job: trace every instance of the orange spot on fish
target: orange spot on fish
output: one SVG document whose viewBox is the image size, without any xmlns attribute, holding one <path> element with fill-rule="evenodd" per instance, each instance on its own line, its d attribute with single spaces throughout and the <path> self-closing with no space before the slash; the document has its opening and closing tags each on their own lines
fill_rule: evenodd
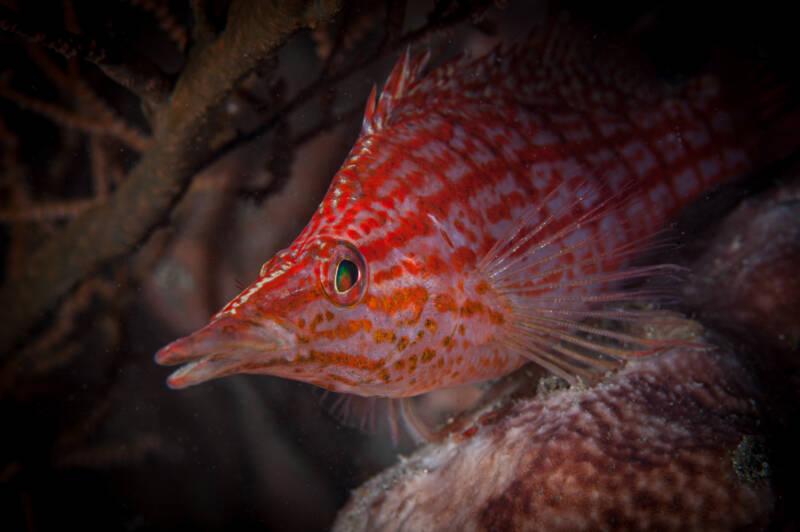
<svg viewBox="0 0 800 532">
<path fill-rule="evenodd" d="M 322 323 L 324 319 L 322 313 L 317 313 L 310 324 L 309 329 L 312 333 L 315 332 L 316 327 L 321 323 Z"/>
<path fill-rule="evenodd" d="M 409 307 L 413 307 L 414 313 L 408 321 L 408 324 L 413 324 L 419 321 L 423 308 L 429 297 L 426 289 L 421 286 L 413 286 L 399 289 L 389 295 L 383 297 L 369 296 L 365 297 L 365 303 L 369 309 L 382 312 L 393 315 Z"/>
<path fill-rule="evenodd" d="M 457 272 L 461 273 L 474 267 L 476 260 L 476 254 L 471 248 L 464 246 L 457 248 L 453 254 L 452 261 L 453 266 Z"/>
<path fill-rule="evenodd" d="M 381 359 L 373 359 L 367 356 L 335 351 L 324 351 L 310 350 L 307 356 L 299 356 L 290 361 L 282 358 L 261 362 L 260 367 L 293 365 L 295 366 L 311 364 L 330 365 L 336 365 L 370 371 L 374 371 L 384 366 L 385 362 Z"/>
<path fill-rule="evenodd" d="M 454 222 L 454 226 L 456 230 L 462 234 L 467 237 L 470 242 L 476 242 L 477 240 L 475 233 L 468 229 L 460 219 L 456 219 Z"/>
<path fill-rule="evenodd" d="M 427 257 L 426 262 L 426 273 L 430 275 L 438 276 L 448 271 L 448 267 L 446 263 L 436 254 L 432 254 Z"/>
<path fill-rule="evenodd" d="M 403 262 L 403 266 L 409 274 L 413 276 L 417 276 L 421 271 L 419 267 L 413 260 L 409 259 L 405 259 Z"/>
<path fill-rule="evenodd" d="M 483 313 L 484 308 L 483 304 L 477 301 L 467 300 L 460 310 L 461 315 L 469 317 L 477 313 Z"/>
<path fill-rule="evenodd" d="M 364 298 L 364 303 L 369 309 L 374 311 L 385 312 L 383 303 L 384 299 L 380 297 L 367 294 Z"/>
<path fill-rule="evenodd" d="M 394 265 L 388 269 L 375 273 L 375 282 L 378 283 L 398 278 L 402 275 L 402 268 L 398 265 Z"/>
<path fill-rule="evenodd" d="M 329 373 L 325 375 L 326 378 L 331 380 L 340 382 L 348 386 L 354 386 L 359 385 L 357 381 L 343 377 L 339 375 L 333 373 Z"/>
<path fill-rule="evenodd" d="M 436 309 L 440 312 L 454 312 L 457 310 L 457 306 L 454 300 L 450 295 L 446 294 L 439 294 L 434 297 L 434 305 Z"/>
<path fill-rule="evenodd" d="M 491 322 L 498 325 L 502 325 L 505 321 L 504 315 L 500 312 L 497 312 L 490 309 L 489 312 L 489 317 Z"/>
</svg>

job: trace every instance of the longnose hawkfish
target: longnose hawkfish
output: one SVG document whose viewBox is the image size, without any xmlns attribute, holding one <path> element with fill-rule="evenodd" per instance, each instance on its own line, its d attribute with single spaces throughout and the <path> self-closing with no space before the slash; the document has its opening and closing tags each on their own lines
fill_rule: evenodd
<svg viewBox="0 0 800 532">
<path fill-rule="evenodd" d="M 532 361 L 570 382 L 593 380 L 629 360 L 655 353 L 676 341 L 654 338 L 629 324 L 666 312 L 646 303 L 655 297 L 646 285 L 630 283 L 674 272 L 675 266 L 634 263 L 672 216 L 711 186 L 763 163 L 764 138 L 748 134 L 755 116 L 729 104 L 715 76 L 703 75 L 673 89 L 630 61 L 630 55 L 611 47 L 600 54 L 592 40 L 579 38 L 561 23 L 535 33 L 522 45 L 500 48 L 481 58 L 461 56 L 424 73 L 428 53 L 412 58 L 407 51 L 395 66 L 379 97 L 373 88 L 366 107 L 361 134 L 311 220 L 294 242 L 263 265 L 258 279 L 220 310 L 205 327 L 160 349 L 155 359 L 161 364 L 185 364 L 168 378 L 170 387 L 181 388 L 233 373 L 265 374 L 304 381 L 334 392 L 401 399 L 449 386 L 494 379 Z"/>
</svg>

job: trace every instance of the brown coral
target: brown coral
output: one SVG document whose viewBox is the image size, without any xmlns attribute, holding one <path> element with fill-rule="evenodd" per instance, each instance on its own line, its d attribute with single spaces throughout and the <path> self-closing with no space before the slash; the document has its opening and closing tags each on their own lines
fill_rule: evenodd
<svg viewBox="0 0 800 532">
<path fill-rule="evenodd" d="M 729 529 L 766 523 L 773 510 L 773 490 L 761 458 L 755 458 L 756 472 L 745 478 L 737 474 L 743 462 L 732 457 L 750 453 L 740 446 L 758 437 L 759 395 L 748 369 L 731 349 L 675 349 L 642 363 L 631 364 L 618 375 L 591 389 L 558 391 L 516 402 L 505 415 L 462 441 L 455 435 L 442 443 L 429 445 L 360 488 L 338 518 L 336 530 L 488 530 Z"/>
</svg>

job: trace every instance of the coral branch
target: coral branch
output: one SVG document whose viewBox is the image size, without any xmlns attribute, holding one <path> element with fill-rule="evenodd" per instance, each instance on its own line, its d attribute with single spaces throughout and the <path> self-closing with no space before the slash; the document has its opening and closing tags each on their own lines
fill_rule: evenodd
<svg viewBox="0 0 800 532">
<path fill-rule="evenodd" d="M 145 239 L 166 217 L 186 189 L 196 171 L 208 163 L 210 138 L 214 133 L 209 123 L 209 115 L 223 100 L 243 77 L 284 43 L 291 34 L 302 27 L 325 21 L 339 9 L 338 2 L 274 1 L 241 0 L 230 7 L 226 27 L 217 39 L 192 54 L 179 78 L 169 101 L 156 112 L 153 142 L 121 186 L 104 202 L 78 216 L 32 255 L 19 275 L 7 281 L 0 290 L 0 351 L 6 359 L 30 330 L 45 317 L 74 286 L 104 263 L 124 255 Z"/>
<path fill-rule="evenodd" d="M 139 97 L 143 102 L 152 107 L 163 102 L 168 96 L 173 84 L 173 80 L 149 61 L 140 57 L 130 57 L 125 62 L 117 63 L 103 63 L 97 65 L 107 76 Z"/>
<path fill-rule="evenodd" d="M 32 42 L 40 44 L 68 58 L 77 57 L 96 64 L 109 77 L 135 94 L 148 104 L 152 105 L 162 102 L 167 96 L 172 85 L 172 80 L 147 59 L 128 52 L 123 54 L 112 43 L 94 38 L 89 38 L 57 28 L 40 28 L 41 20 L 30 21 L 16 11 L 0 6 L 0 29 L 16 34 Z"/>
<path fill-rule="evenodd" d="M 279 117 L 294 110 L 309 99 L 328 90 L 336 84 L 371 65 L 383 57 L 387 53 L 401 49 L 423 40 L 436 32 L 452 26 L 477 13 L 487 8 L 489 2 L 476 1 L 463 6 L 439 19 L 429 14 L 429 22 L 414 30 L 409 31 L 395 41 L 387 43 L 383 50 L 379 50 L 362 57 L 326 76 L 322 76 L 313 83 L 297 93 L 294 97 L 265 115 L 257 126 L 249 132 L 240 135 L 221 145 L 209 159 L 209 163 L 216 161 L 222 156 L 252 141 L 271 129 L 278 123 Z"/>
<path fill-rule="evenodd" d="M 41 20 L 33 21 L 26 18 L 16 11 L 0 6 L 0 29 L 16 34 L 33 42 L 38 43 L 66 57 L 78 56 L 90 62 L 99 64 L 104 62 L 117 60 L 113 51 L 108 48 L 107 43 L 102 43 L 96 39 L 92 39 L 54 28 L 44 28 L 40 27 Z"/>
<path fill-rule="evenodd" d="M 181 52 L 184 53 L 188 40 L 187 30 L 173 17 L 166 5 L 150 0 L 126 0 L 132 4 L 151 14 L 158 22 L 161 28 L 175 43 Z"/>
<path fill-rule="evenodd" d="M 20 208 L 6 209 L 0 208 L 0 222 L 25 221 L 40 221 L 74 217 L 87 209 L 97 202 L 93 197 L 88 199 L 44 202 L 37 204 L 27 205 Z"/>
<path fill-rule="evenodd" d="M 192 29 L 192 38 L 195 43 L 206 43 L 212 39 L 214 34 L 214 31 L 208 20 L 205 9 L 205 0 L 191 0 L 190 4 L 192 11 L 194 22 Z"/>
<path fill-rule="evenodd" d="M 95 196 L 99 199 L 103 199 L 108 196 L 109 188 L 109 169 L 111 165 L 109 159 L 102 137 L 93 134 L 90 139 L 90 152 L 93 182 L 93 189 Z"/>
<path fill-rule="evenodd" d="M 146 149 L 149 140 L 146 134 L 130 124 L 112 108 L 79 76 L 64 72 L 49 56 L 45 51 L 32 45 L 27 52 L 42 70 L 62 91 L 75 97 L 80 103 L 86 114 L 94 117 L 93 122 L 101 122 L 105 124 L 105 133 L 115 136 L 125 143 L 139 151 Z"/>
<path fill-rule="evenodd" d="M 97 118 L 91 118 L 75 113 L 56 105 L 33 98 L 25 94 L 6 87 L 0 86 L 0 97 L 5 98 L 28 110 L 42 115 L 63 126 L 91 133 L 112 135 L 138 151 L 143 152 L 148 148 L 149 140 L 145 134 L 130 126 L 121 120 L 117 119 L 114 113 L 108 109 L 104 108 Z M 98 107 L 92 106 L 99 111 Z"/>
</svg>

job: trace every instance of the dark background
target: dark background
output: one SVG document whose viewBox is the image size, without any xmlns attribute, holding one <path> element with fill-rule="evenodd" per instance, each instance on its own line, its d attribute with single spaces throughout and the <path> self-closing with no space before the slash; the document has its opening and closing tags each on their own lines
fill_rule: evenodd
<svg viewBox="0 0 800 532">
<path fill-rule="evenodd" d="M 172 528 L 218 529 L 326 529 L 353 488 L 412 448 L 405 442 L 395 449 L 386 434 L 369 435 L 341 425 L 320 406 L 320 394 L 310 386 L 268 377 L 234 376 L 179 392 L 165 388 L 169 369 L 156 366 L 152 356 L 162 345 L 203 325 L 209 316 L 256 278 L 260 265 L 292 240 L 306 223 L 359 131 L 361 113 L 370 87 L 383 82 L 400 50 L 380 47 L 387 33 L 387 10 L 399 11 L 402 35 L 426 27 L 438 29 L 411 43 L 413 53 L 431 47 L 435 63 L 466 48 L 481 50 L 498 41 L 521 40 L 546 10 L 541 4 L 508 2 L 507 6 L 437 2 L 386 3 L 352 2 L 328 24 L 296 34 L 279 52 L 276 61 L 242 81 L 217 114 L 219 129 L 233 136 L 247 134 L 270 109 L 301 94 L 300 104 L 259 135 L 200 172 L 165 224 L 129 255 L 106 266 L 72 293 L 20 348 L 24 365 L 0 365 L 0 529 L 44 530 L 67 526 L 132 530 Z M 85 200 L 100 201 L 120 183 L 139 156 L 136 147 L 111 131 L 117 122 L 148 135 L 147 118 L 137 98 L 90 63 L 62 57 L 11 32 L 0 32 L 0 120 L 3 156 L 0 168 L 0 275 L 9 283 L 25 258 L 84 207 Z M 626 37 L 669 83 L 679 84 L 712 63 L 764 68 L 778 83 L 793 88 L 796 65 L 795 21 L 776 3 L 729 4 L 688 2 L 551 2 L 549 12 L 568 10 L 603 34 Z M 70 28 L 148 58 L 169 76 L 180 72 L 191 44 L 192 12 L 187 2 L 0 1 L 2 17 L 21 14 L 51 34 Z M 688 254 L 712 214 L 719 217 L 743 199 L 776 184 L 777 166 L 710 195 L 701 212 L 681 219 Z M 99 115 L 76 95 L 81 85 L 87 87 L 114 112 L 104 131 L 84 132 L 74 117 Z M 216 0 L 206 7 L 215 28 L 224 28 L 228 3 Z M 323 90 L 301 93 L 326 72 L 346 72 Z M 30 102 L 46 103 L 70 111 L 66 117 Z M 54 81 L 54 65 L 69 81 Z"/>
</svg>

